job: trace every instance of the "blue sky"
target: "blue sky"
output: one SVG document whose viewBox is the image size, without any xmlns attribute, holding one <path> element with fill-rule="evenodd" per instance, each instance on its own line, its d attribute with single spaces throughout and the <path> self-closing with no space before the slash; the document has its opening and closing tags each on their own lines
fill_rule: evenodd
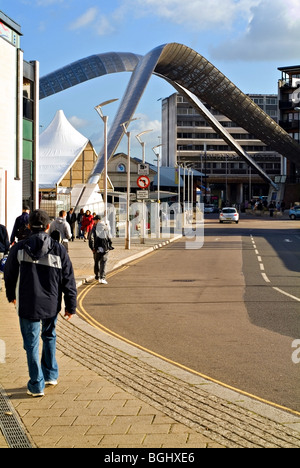
<svg viewBox="0 0 300 468">
<path fill-rule="evenodd" d="M 143 55 L 159 45 L 171 42 L 181 43 L 194 49 L 210 61 L 240 88 L 244 93 L 277 93 L 277 83 L 281 73 L 276 69 L 281 66 L 296 65 L 300 64 L 300 0 L 88 0 L 0 0 L 0 9 L 20 25 L 23 33 L 21 44 L 27 61 L 36 60 L 40 61 L 40 75 L 44 75 L 78 59 L 97 53 L 112 52 L 135 52 Z M 41 101 L 40 110 L 40 122 L 42 129 L 47 127 L 58 110 L 63 109 L 67 117 L 78 130 L 92 141 L 98 151 L 101 147 L 103 130 L 102 122 L 93 107 L 107 99 L 122 98 L 130 77 L 125 73 L 96 79 Z M 159 143 L 161 116 L 161 99 L 175 92 L 172 87 L 157 77 L 153 77 L 140 103 L 135 116 L 141 118 L 129 127 L 134 135 L 144 130 L 154 129 L 145 136 L 147 159 L 152 160 L 154 155 L 150 148 Z M 118 108 L 117 102 L 106 108 L 111 123 Z M 134 155 L 141 158 L 141 147 L 134 138 L 132 144 Z M 118 149 L 126 151 L 126 143 Z"/>
</svg>

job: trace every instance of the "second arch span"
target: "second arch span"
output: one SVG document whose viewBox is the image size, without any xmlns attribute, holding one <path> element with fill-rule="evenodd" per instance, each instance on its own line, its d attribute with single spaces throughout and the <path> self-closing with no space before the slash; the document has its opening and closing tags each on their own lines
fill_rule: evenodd
<svg viewBox="0 0 300 468">
<path fill-rule="evenodd" d="M 174 42 L 157 47 L 144 56 L 131 53 L 110 53 L 95 55 L 82 59 L 45 76 L 40 79 L 40 100 L 88 80 L 112 73 L 131 71 L 132 75 L 109 134 L 108 141 L 108 159 L 112 156 L 118 147 L 123 135 L 122 123 L 128 121 L 133 117 L 134 113 L 152 74 L 158 75 L 168 81 L 178 91 L 186 96 L 194 107 L 210 122 L 212 126 L 235 151 L 265 180 L 274 186 L 274 182 L 268 176 L 217 121 L 201 102 L 203 101 L 223 114 L 265 143 L 273 150 L 281 154 L 295 164 L 300 164 L 300 150 L 298 144 L 269 116 L 212 64 L 201 55 L 189 47 Z M 99 155 L 90 177 L 90 182 L 97 182 L 103 170 L 103 151 Z"/>
</svg>

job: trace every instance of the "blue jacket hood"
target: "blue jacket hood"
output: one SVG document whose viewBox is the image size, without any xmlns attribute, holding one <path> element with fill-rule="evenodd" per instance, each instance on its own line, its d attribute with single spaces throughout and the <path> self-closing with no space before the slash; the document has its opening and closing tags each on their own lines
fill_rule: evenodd
<svg viewBox="0 0 300 468">
<path fill-rule="evenodd" d="M 48 234 L 44 232 L 40 232 L 36 234 L 32 234 L 28 239 L 24 241 L 24 249 L 29 256 L 35 261 L 39 260 L 49 254 L 53 248 L 53 244 L 54 242 Z"/>
</svg>

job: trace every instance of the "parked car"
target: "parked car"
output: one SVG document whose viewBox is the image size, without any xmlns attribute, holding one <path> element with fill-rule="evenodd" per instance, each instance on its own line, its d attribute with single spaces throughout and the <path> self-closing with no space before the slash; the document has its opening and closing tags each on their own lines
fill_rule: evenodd
<svg viewBox="0 0 300 468">
<path fill-rule="evenodd" d="M 235 222 L 237 225 L 239 221 L 239 214 L 237 210 L 235 208 L 231 207 L 225 207 L 227 208 L 223 208 L 219 216 L 219 221 L 220 223 L 227 222 Z"/>
<path fill-rule="evenodd" d="M 208 214 L 209 213 L 214 213 L 215 211 L 215 206 L 212 204 L 206 204 L 204 207 L 204 213 Z"/>
<path fill-rule="evenodd" d="M 294 220 L 296 219 L 300 219 L 300 206 L 297 205 L 295 206 L 294 207 L 290 209 L 289 214 L 290 219 Z"/>
</svg>

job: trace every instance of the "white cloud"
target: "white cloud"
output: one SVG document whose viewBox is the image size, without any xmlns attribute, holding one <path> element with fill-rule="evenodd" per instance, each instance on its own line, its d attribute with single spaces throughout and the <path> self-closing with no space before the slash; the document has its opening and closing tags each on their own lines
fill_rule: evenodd
<svg viewBox="0 0 300 468">
<path fill-rule="evenodd" d="M 83 128 L 89 125 L 89 122 L 86 120 L 76 116 L 71 116 L 73 117 L 68 118 L 69 122 L 78 130 L 81 128 Z"/>
<path fill-rule="evenodd" d="M 94 7 L 90 8 L 76 20 L 71 24 L 70 29 L 74 30 L 83 28 L 88 26 L 93 28 L 98 35 L 104 35 L 109 34 L 130 17 L 141 18 L 152 16 L 160 18 L 161 20 L 185 27 L 190 30 L 201 31 L 211 30 L 213 28 L 218 28 L 224 30 L 233 28 L 237 21 L 243 20 L 246 27 L 252 18 L 251 8 L 257 5 L 261 0 L 190 0 L 187 2 L 180 0 L 124 0 L 121 4 L 108 15 L 103 15 L 98 7 Z"/>
<path fill-rule="evenodd" d="M 142 159 L 142 148 L 135 135 L 147 130 L 153 130 L 140 138 L 145 142 L 146 161 L 152 162 L 155 156 L 151 149 L 160 143 L 161 131 L 161 122 L 158 120 L 151 120 L 148 115 L 140 113 L 136 113 L 134 117 L 138 119 L 138 120 L 132 122 L 128 128 L 131 133 L 131 152 L 132 157 L 136 157 Z M 97 152 L 101 151 L 103 147 L 103 132 L 96 130 L 87 136 L 93 144 Z M 121 143 L 115 152 L 123 152 L 127 155 L 127 138 L 123 137 Z"/>
<path fill-rule="evenodd" d="M 299 51 L 297 46 L 300 40 L 300 0 L 286 0 L 283 2 L 280 0 L 261 0 L 260 4 L 252 8 L 252 17 L 247 29 L 234 38 L 222 43 L 223 45 L 211 48 L 212 58 L 222 60 L 246 60 L 250 61 L 259 60 L 274 60 L 278 61 L 287 60 L 295 60 L 299 61 Z"/>
<path fill-rule="evenodd" d="M 108 35 L 114 32 L 115 28 L 113 24 L 109 19 L 109 18 L 103 15 L 100 15 L 94 25 L 94 31 L 98 34 L 96 35 L 103 36 Z"/>
<path fill-rule="evenodd" d="M 80 30 L 89 27 L 96 34 L 102 36 L 107 35 L 112 33 L 115 29 L 113 22 L 108 16 L 103 15 L 97 7 L 91 7 L 71 24 L 69 27 L 70 30 Z"/>
<path fill-rule="evenodd" d="M 51 5 L 60 3 L 64 3 L 65 0 L 37 0 L 36 2 L 37 6 L 45 7 Z"/>
<path fill-rule="evenodd" d="M 134 131 L 137 134 L 143 131 L 149 130 L 153 130 L 153 132 L 146 135 L 144 136 L 145 140 L 150 138 L 149 137 L 152 135 L 158 133 L 156 132 L 161 132 L 161 122 L 157 120 L 150 120 L 148 116 L 144 114 L 138 113 L 134 116 L 139 120 L 137 120 L 131 123 L 130 130 Z"/>
<path fill-rule="evenodd" d="M 251 8 L 259 3 L 261 0 L 190 0 L 186 2 L 179 0 L 135 0 L 136 12 L 142 16 L 151 14 L 173 23 L 183 25 L 194 30 L 201 31 L 210 29 L 214 27 L 225 29 L 231 28 L 238 19 L 243 18 L 247 23 L 251 18 Z M 141 9 L 137 8 L 140 4 Z"/>
<path fill-rule="evenodd" d="M 179 25 L 187 30 L 200 33 L 208 31 L 215 36 L 214 44 L 221 39 L 219 33 L 223 31 L 222 43 L 211 47 L 211 59 L 228 60 L 299 60 L 299 52 L 297 46 L 300 40 L 300 0 L 190 0 L 186 2 L 179 0 L 124 0 L 124 5 L 134 14 L 141 17 L 150 16 L 155 16 L 168 23 Z"/>
<path fill-rule="evenodd" d="M 152 148 L 160 143 L 161 131 L 161 122 L 158 120 L 151 120 L 146 114 L 138 113 L 134 115 L 138 120 L 132 122 L 128 129 L 132 135 L 131 143 L 132 157 L 136 157 L 142 159 L 142 147 L 138 141 L 135 136 L 144 131 L 153 130 L 146 134 L 141 137 L 141 141 L 145 141 L 145 146 L 146 160 L 151 163 L 155 157 Z M 123 138 L 118 151 L 122 151 L 127 154 L 127 141 Z"/>
<path fill-rule="evenodd" d="M 92 23 L 96 18 L 99 12 L 97 8 L 95 7 L 91 7 L 93 8 L 90 8 L 70 25 L 70 30 L 75 30 L 80 29 L 86 27 Z"/>
</svg>

